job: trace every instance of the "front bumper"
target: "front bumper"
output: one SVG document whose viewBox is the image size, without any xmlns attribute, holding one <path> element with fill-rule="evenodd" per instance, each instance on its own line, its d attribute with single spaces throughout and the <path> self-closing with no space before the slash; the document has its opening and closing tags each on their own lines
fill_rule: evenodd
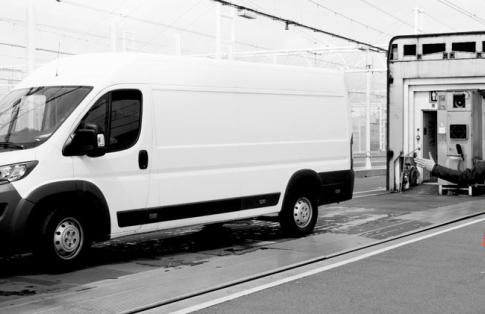
<svg viewBox="0 0 485 314">
<path fill-rule="evenodd" d="M 16 251 L 28 246 L 27 235 L 27 223 L 34 204 L 24 198 L 23 200 L 13 185 L 9 182 L 0 182 L 0 254 L 12 251 Z"/>
</svg>

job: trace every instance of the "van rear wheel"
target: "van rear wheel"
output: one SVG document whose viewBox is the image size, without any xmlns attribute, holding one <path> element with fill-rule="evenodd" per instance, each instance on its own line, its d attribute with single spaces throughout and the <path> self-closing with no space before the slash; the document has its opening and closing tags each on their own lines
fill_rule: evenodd
<svg viewBox="0 0 485 314">
<path fill-rule="evenodd" d="M 298 191 L 291 192 L 291 190 L 285 198 L 282 209 L 279 216 L 281 226 L 284 233 L 293 236 L 303 236 L 312 233 L 316 224 L 318 216 L 318 207 L 316 199 L 310 192 Z"/>
<path fill-rule="evenodd" d="M 41 224 L 39 238 L 39 242 L 36 248 L 36 254 L 46 266 L 58 270 L 67 269 L 79 265 L 79 262 L 85 257 L 86 253 L 90 246 L 89 234 L 85 220 L 82 216 L 74 212 L 68 211 L 54 210 L 48 214 Z"/>
</svg>

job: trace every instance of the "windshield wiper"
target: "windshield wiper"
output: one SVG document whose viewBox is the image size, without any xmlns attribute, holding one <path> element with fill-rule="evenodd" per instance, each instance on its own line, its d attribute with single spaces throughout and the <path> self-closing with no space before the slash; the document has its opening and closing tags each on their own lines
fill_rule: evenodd
<svg viewBox="0 0 485 314">
<path fill-rule="evenodd" d="M 24 146 L 19 144 L 17 144 L 10 142 L 0 142 L 0 147 L 12 148 L 17 149 L 24 149 Z"/>
</svg>

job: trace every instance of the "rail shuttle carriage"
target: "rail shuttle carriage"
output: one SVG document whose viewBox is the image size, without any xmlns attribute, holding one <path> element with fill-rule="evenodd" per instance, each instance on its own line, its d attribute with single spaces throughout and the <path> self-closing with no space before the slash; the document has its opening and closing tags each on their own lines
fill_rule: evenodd
<svg viewBox="0 0 485 314">
<path fill-rule="evenodd" d="M 395 37 L 390 41 L 388 53 L 388 131 L 387 186 L 390 191 L 402 191 L 417 184 L 426 183 L 438 184 L 439 194 L 454 193 L 461 190 L 471 195 L 479 193 L 484 187 L 478 185 L 462 186 L 434 177 L 431 172 L 414 165 L 413 156 L 429 158 L 430 153 L 438 164 L 457 170 L 473 168 L 476 162 L 483 159 L 485 154 L 485 31 L 475 32 L 408 35 Z"/>
<path fill-rule="evenodd" d="M 192 225 L 217 223 L 277 213 L 283 229 L 292 235 L 301 236 L 312 232 L 318 216 L 318 205 L 352 198 L 354 176 L 352 171 L 350 114 L 342 73 L 318 69 L 142 54 L 121 53 L 84 55 L 57 60 L 37 70 L 0 101 L 0 238 L 3 244 L 32 250 L 51 265 L 68 266 L 78 262 L 92 243 L 124 236 Z"/>
</svg>

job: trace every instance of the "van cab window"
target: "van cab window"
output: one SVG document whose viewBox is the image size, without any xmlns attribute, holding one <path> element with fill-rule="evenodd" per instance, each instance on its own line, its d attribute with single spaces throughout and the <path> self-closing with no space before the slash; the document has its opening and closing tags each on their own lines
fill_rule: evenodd
<svg viewBox="0 0 485 314">
<path fill-rule="evenodd" d="M 106 134 L 106 115 L 108 107 L 108 95 L 104 95 L 94 104 L 86 115 L 82 120 L 80 125 L 83 127 L 87 124 L 95 124 L 101 129 L 99 129 L 101 133 Z"/>
<path fill-rule="evenodd" d="M 139 137 L 141 122 L 141 109 L 142 95 L 139 90 L 116 90 L 108 93 L 102 96 L 93 106 L 82 120 L 80 125 L 89 124 L 96 124 L 100 129 L 106 138 L 107 152 L 114 152 L 126 149 L 134 145 Z"/>
<path fill-rule="evenodd" d="M 30 148 L 37 146 L 46 141 L 65 120 L 86 96 L 91 91 L 92 87 L 74 86 L 48 86 L 44 87 L 37 87 L 14 90 L 0 100 L 0 151 L 5 150 Z"/>
<path fill-rule="evenodd" d="M 136 90 L 122 90 L 118 91 L 112 92 L 111 99 L 110 129 L 108 149 L 108 152 L 124 150 L 134 145 L 139 135 L 140 129 L 141 100 L 142 96 L 140 91 Z"/>
</svg>

